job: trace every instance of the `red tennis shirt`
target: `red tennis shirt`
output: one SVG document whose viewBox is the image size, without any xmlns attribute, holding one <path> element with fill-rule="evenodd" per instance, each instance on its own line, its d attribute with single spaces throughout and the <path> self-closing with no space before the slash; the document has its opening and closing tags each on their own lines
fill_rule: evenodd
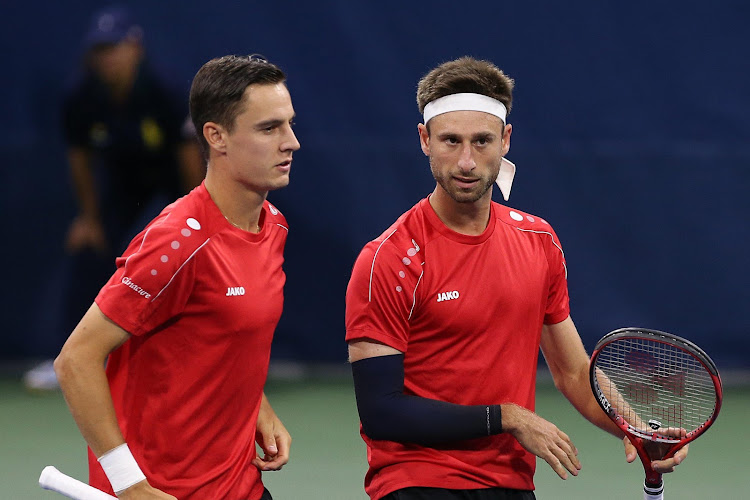
<svg viewBox="0 0 750 500">
<path fill-rule="evenodd" d="M 107 374 L 120 428 L 133 454 L 151 484 L 181 499 L 259 499 L 264 491 L 259 470 L 250 462 L 256 455 L 255 436 L 256 422 L 268 369 L 272 337 L 282 311 L 285 275 L 282 269 L 283 251 L 288 231 L 285 217 L 267 201 L 263 205 L 258 235 L 235 228 L 224 218 L 203 184 L 169 206 L 140 233 L 116 262 L 117 270 L 95 299 L 103 313 L 133 336 L 109 356 Z M 92 453 L 89 453 L 90 484 L 112 494 L 110 484 Z"/>
<path fill-rule="evenodd" d="M 346 295 L 346 340 L 373 339 L 405 353 L 405 393 L 465 405 L 512 403 L 534 410 L 537 361 L 542 324 L 556 324 L 569 316 L 565 260 L 560 244 L 551 226 L 542 219 L 492 202 L 488 228 L 479 236 L 457 234 L 442 223 L 427 200 L 423 199 L 376 239 L 365 246 L 355 264 Z M 369 466 L 365 481 L 366 492 L 375 500 L 397 489 L 415 486 L 466 489 L 498 487 L 532 490 L 536 456 L 525 451 L 511 435 L 503 434 L 431 447 L 371 439 L 363 433 Z"/>
</svg>

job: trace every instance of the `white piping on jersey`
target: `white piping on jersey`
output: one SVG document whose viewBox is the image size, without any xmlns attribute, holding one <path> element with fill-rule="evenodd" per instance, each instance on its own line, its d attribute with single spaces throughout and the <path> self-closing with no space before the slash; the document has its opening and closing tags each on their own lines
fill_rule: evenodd
<svg viewBox="0 0 750 500">
<path fill-rule="evenodd" d="M 567 267 L 565 263 L 564 253 L 562 248 L 557 244 L 552 233 L 545 231 L 532 230 L 528 229 L 524 229 L 514 226 L 512 226 L 516 229 L 520 231 L 529 232 L 539 234 L 545 234 L 551 237 L 553 243 L 560 251 L 563 257 L 563 264 L 565 271 L 565 278 L 567 279 L 568 274 Z"/>
<path fill-rule="evenodd" d="M 276 223 L 276 225 L 282 228 L 288 232 L 289 231 L 287 227 L 283 226 L 282 224 Z"/>
<path fill-rule="evenodd" d="M 416 291 L 420 283 L 424 273 L 424 267 L 423 267 L 418 280 L 413 292 L 413 303 L 408 317 L 407 320 L 410 320 L 413 313 L 414 308 L 416 304 Z M 423 263 L 422 263 L 422 267 L 425 264 Z"/>
<path fill-rule="evenodd" d="M 394 231 L 385 238 L 378 247 L 374 255 L 372 260 L 370 277 L 368 291 L 368 302 L 371 302 L 372 294 L 372 285 L 374 270 L 375 261 L 380 250 L 383 245 L 398 229 L 394 229 Z"/>
<path fill-rule="evenodd" d="M 158 298 L 163 292 L 172 282 L 175 277 L 180 271 L 193 257 L 199 250 L 209 242 L 211 238 L 209 237 L 198 247 L 195 250 L 175 272 L 172 276 L 168 282 L 152 300 L 152 302 Z"/>
<path fill-rule="evenodd" d="M 123 267 L 126 269 L 129 261 L 131 257 L 138 254 L 141 250 L 151 230 L 159 226 L 165 222 L 171 216 L 171 212 L 158 224 L 156 224 L 147 229 L 146 233 L 145 233 L 140 246 L 139 247 L 138 251 L 132 254 L 127 258 Z"/>
<path fill-rule="evenodd" d="M 129 258 L 138 254 L 146 243 L 146 238 L 148 238 L 148 233 L 150 233 L 152 229 L 164 223 L 169 217 L 172 213 L 169 213 L 160 224 L 155 224 L 146 230 L 146 234 L 143 235 L 143 239 L 141 241 L 141 246 L 138 247 L 138 251 L 131 253 L 125 261 L 125 265 L 123 267 L 127 270 Z"/>
</svg>

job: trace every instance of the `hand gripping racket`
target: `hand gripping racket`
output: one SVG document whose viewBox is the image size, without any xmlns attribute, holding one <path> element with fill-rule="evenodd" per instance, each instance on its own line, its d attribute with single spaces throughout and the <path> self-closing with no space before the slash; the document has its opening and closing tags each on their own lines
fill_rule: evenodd
<svg viewBox="0 0 750 500">
<path fill-rule="evenodd" d="M 64 474 L 53 466 L 47 466 L 43 470 L 39 478 L 39 485 L 43 488 L 49 490 L 54 491 L 74 500 L 115 500 L 117 498 Z"/>
<path fill-rule="evenodd" d="M 645 469 L 644 500 L 663 500 L 663 484 L 661 474 L 652 469 L 651 461 L 671 458 L 679 448 L 694 440 L 708 429 L 716 419 L 722 403 L 722 385 L 716 366 L 706 353 L 690 341 L 668 333 L 640 328 L 623 328 L 605 335 L 596 345 L 590 362 L 590 381 L 593 392 L 600 406 L 627 436 L 637 451 Z"/>
</svg>

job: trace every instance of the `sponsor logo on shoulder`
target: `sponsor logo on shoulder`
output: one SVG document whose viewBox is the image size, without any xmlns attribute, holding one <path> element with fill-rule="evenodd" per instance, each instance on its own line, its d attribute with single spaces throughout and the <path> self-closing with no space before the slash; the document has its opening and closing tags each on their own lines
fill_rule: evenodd
<svg viewBox="0 0 750 500">
<path fill-rule="evenodd" d="M 128 287 L 136 292 L 140 295 L 147 299 L 151 297 L 151 294 L 135 283 L 127 276 L 121 279 L 121 282 Z"/>
<path fill-rule="evenodd" d="M 245 295 L 245 291 L 244 287 L 239 286 L 241 287 L 228 287 L 227 289 L 226 296 L 240 296 Z"/>
<path fill-rule="evenodd" d="M 459 292 L 456 290 L 452 291 L 439 293 L 437 296 L 437 302 L 440 302 L 450 300 L 458 299 L 459 297 Z"/>
</svg>

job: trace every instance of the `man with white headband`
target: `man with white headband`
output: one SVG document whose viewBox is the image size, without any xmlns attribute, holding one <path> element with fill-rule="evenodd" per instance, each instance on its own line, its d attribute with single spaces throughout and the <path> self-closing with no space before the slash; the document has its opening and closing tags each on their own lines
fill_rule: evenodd
<svg viewBox="0 0 750 500">
<path fill-rule="evenodd" d="M 504 157 L 509 151 L 512 128 L 506 118 L 511 109 L 514 82 L 492 63 L 466 57 L 442 64 L 428 73 L 418 84 L 417 101 L 425 122 L 418 125 L 420 142 L 436 182 L 435 190 L 403 215 L 379 237 L 365 246 L 355 264 L 347 291 L 346 333 L 363 438 L 366 444 L 369 467 L 364 486 L 371 500 L 533 499 L 535 458 L 542 457 L 563 480 L 581 470 L 576 448 L 566 434 L 534 412 L 537 359 L 541 347 L 557 387 L 583 416 L 607 432 L 624 437 L 596 403 L 588 383 L 588 356 L 570 316 L 566 264 L 561 245 L 551 226 L 543 219 L 491 201 L 494 182 L 507 202 L 516 167 Z M 673 459 L 655 463 L 660 472 L 669 472 L 687 455 L 686 447 Z M 635 449 L 626 441 L 626 458 L 630 462 L 636 458 Z"/>
</svg>

